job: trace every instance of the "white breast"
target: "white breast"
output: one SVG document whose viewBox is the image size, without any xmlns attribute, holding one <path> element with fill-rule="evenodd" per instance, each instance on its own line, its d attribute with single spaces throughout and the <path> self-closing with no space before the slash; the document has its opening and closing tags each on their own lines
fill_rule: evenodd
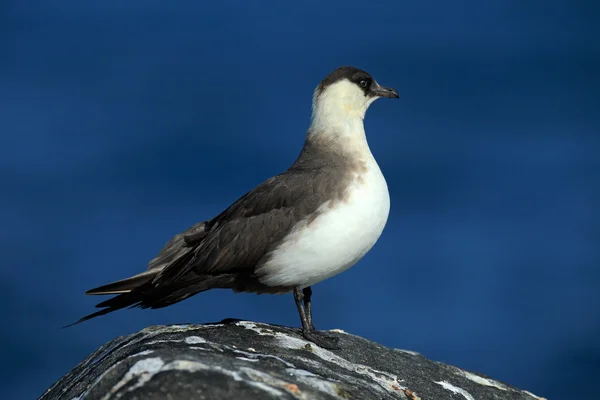
<svg viewBox="0 0 600 400">
<path fill-rule="evenodd" d="M 367 165 L 367 172 L 358 177 L 352 182 L 347 201 L 327 202 L 320 207 L 318 216 L 313 220 L 308 219 L 299 224 L 284 240 L 283 244 L 267 256 L 267 261 L 257 272 L 262 283 L 271 286 L 292 286 L 307 287 L 337 274 L 351 267 L 369 251 L 381 235 L 389 214 L 390 200 L 386 182 L 375 160 L 371 157 Z"/>
</svg>

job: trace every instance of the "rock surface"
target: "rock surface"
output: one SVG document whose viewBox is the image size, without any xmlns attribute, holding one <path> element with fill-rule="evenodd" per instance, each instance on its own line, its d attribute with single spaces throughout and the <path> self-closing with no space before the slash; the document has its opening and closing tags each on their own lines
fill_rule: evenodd
<svg viewBox="0 0 600 400">
<path fill-rule="evenodd" d="M 153 326 L 131 335 L 117 338 L 101 347 L 62 378 L 42 395 L 42 400 L 137 399 L 320 399 L 355 400 L 386 399 L 432 400 L 453 399 L 457 400 L 513 399 L 534 400 L 542 398 L 486 377 L 426 359 L 417 353 L 387 348 L 359 337 L 336 331 L 330 333 L 340 338 L 341 351 L 328 351 L 306 341 L 294 329 L 246 321 L 225 321 L 221 324 Z"/>
</svg>

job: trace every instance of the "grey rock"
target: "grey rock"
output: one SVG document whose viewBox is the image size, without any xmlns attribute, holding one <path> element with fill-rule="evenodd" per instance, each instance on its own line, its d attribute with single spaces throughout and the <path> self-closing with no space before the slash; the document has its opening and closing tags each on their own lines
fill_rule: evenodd
<svg viewBox="0 0 600 400">
<path fill-rule="evenodd" d="M 451 399 L 459 400 L 512 399 L 535 400 L 541 398 L 479 374 L 472 373 L 444 364 L 432 361 L 414 352 L 387 348 L 359 337 L 333 330 L 328 333 L 339 338 L 341 350 L 328 351 L 304 340 L 295 329 L 246 321 L 229 320 L 219 324 L 191 325 L 153 326 L 131 335 L 117 338 L 101 347 L 57 382 L 40 397 L 44 400 L 139 399 L 274 399 L 340 400 L 353 399 L 359 400 L 382 399 L 434 400 Z"/>
</svg>

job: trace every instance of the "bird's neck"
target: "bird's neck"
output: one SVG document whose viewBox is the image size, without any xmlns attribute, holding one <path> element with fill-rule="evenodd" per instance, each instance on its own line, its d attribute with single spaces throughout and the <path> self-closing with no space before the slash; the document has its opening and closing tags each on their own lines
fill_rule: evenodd
<svg viewBox="0 0 600 400">
<path fill-rule="evenodd" d="M 310 127 L 309 127 L 306 140 L 312 142 L 316 142 L 324 144 L 332 150 L 347 153 L 352 153 L 371 154 L 367 141 L 363 122 L 364 112 L 355 112 L 351 109 L 342 105 L 336 106 L 317 104 L 313 109 Z"/>
</svg>

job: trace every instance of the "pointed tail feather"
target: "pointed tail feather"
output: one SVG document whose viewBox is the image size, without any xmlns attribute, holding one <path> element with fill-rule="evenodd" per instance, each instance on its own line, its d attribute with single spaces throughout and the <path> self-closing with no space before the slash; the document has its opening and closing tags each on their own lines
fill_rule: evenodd
<svg viewBox="0 0 600 400">
<path fill-rule="evenodd" d="M 106 300 L 96 305 L 96 307 L 104 309 L 83 317 L 77 321 L 64 327 L 71 326 L 102 315 L 128 307 L 152 308 L 154 309 L 168 306 L 183 300 L 203 291 L 215 288 L 230 288 L 235 280 L 235 274 L 225 274 L 213 276 L 190 274 L 182 279 L 165 285 L 155 286 L 151 282 L 149 277 L 139 286 L 133 287 L 126 292 L 121 292 L 116 296 Z M 124 280 L 103 286 L 92 290 L 96 294 L 110 294 L 115 293 L 112 289 L 112 285 L 117 285 Z M 111 289 L 106 291 L 105 287 Z"/>
<path fill-rule="evenodd" d="M 149 281 L 157 275 L 160 271 L 160 269 L 156 269 L 152 270 L 149 270 L 134 276 L 107 284 L 87 291 L 84 294 L 91 295 L 99 295 L 118 294 L 127 293 L 141 286 Z"/>
<path fill-rule="evenodd" d="M 85 316 L 81 318 L 77 321 L 73 323 L 67 325 L 62 328 L 66 328 L 80 323 L 96 317 L 101 316 L 120 309 L 127 307 L 133 307 L 137 306 L 140 300 L 138 296 L 135 296 L 129 293 L 124 293 L 110 299 L 108 300 L 112 300 L 111 305 L 101 310 L 91 314 Z M 99 303 L 96 307 L 102 307 Z M 102 303 L 106 303 L 106 301 Z"/>
</svg>

